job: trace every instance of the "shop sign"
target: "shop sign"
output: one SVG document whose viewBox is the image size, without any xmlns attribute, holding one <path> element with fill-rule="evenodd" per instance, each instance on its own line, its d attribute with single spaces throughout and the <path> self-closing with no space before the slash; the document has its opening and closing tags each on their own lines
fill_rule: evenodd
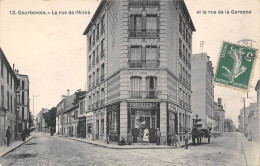
<svg viewBox="0 0 260 166">
<path fill-rule="evenodd" d="M 107 106 L 107 110 L 109 111 L 114 110 L 119 110 L 119 104 L 112 104 L 114 105 Z"/>
<path fill-rule="evenodd" d="M 172 104 L 168 104 L 168 108 L 170 111 L 174 111 L 177 112 L 177 107 L 176 106 Z"/>
<path fill-rule="evenodd" d="M 159 108 L 160 106 L 160 104 L 159 103 L 147 102 L 135 102 L 137 103 L 130 102 L 132 103 L 128 103 L 128 107 L 131 108 Z"/>
</svg>

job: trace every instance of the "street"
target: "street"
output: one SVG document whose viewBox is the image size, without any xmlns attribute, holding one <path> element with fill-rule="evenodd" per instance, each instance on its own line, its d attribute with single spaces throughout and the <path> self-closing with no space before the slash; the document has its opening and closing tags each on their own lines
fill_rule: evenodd
<svg viewBox="0 0 260 166">
<path fill-rule="evenodd" d="M 189 146 L 188 150 L 183 148 L 163 149 L 133 149 L 129 150 L 117 149 L 109 149 L 84 143 L 55 136 L 51 136 L 47 133 L 36 133 L 35 137 L 17 149 L 0 159 L 0 163 L 3 165 L 46 165 L 222 165 L 252 165 L 246 159 L 244 155 L 244 151 L 241 145 L 240 133 L 225 133 L 223 137 L 213 138 L 210 144 L 207 144 L 204 139 L 204 143 L 198 146 Z"/>
</svg>

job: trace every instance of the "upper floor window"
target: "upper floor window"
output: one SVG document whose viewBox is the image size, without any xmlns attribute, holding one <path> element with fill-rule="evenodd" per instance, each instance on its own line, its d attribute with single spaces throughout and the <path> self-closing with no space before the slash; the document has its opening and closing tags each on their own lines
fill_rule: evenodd
<svg viewBox="0 0 260 166">
<path fill-rule="evenodd" d="M 88 46 L 90 50 L 92 43 L 92 38 L 90 34 L 89 39 L 89 46 Z"/>
<path fill-rule="evenodd" d="M 104 17 L 106 16 L 102 16 L 101 23 L 101 34 L 103 34 L 105 29 L 104 21 Z"/>
<path fill-rule="evenodd" d="M 146 86 L 147 90 L 156 90 L 157 88 L 157 77 L 153 76 L 148 76 L 150 77 L 146 77 Z"/>
<path fill-rule="evenodd" d="M 25 83 L 26 82 L 22 81 L 22 87 L 20 88 L 25 89 Z"/>
<path fill-rule="evenodd" d="M 157 16 L 155 15 L 147 15 L 146 20 L 146 29 L 148 30 L 152 29 L 150 30 L 157 30 Z"/>
<path fill-rule="evenodd" d="M 9 86 L 9 73 L 7 69 L 7 83 Z"/>
<path fill-rule="evenodd" d="M 179 15 L 179 32 L 182 33 L 182 18 L 180 14 Z"/>
<path fill-rule="evenodd" d="M 97 41 L 99 37 L 99 22 L 97 25 L 96 32 L 97 33 L 96 36 Z"/>
<path fill-rule="evenodd" d="M 4 70 L 4 66 L 3 59 L 1 59 L 1 75 L 3 78 Z"/>
<path fill-rule="evenodd" d="M 93 33 L 93 46 L 95 43 L 95 39 L 96 41 L 95 35 L 95 31 L 94 29 L 92 35 Z"/>
</svg>

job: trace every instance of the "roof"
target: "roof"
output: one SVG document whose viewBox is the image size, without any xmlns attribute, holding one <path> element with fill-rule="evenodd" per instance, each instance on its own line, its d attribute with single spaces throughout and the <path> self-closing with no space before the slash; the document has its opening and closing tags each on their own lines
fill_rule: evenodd
<svg viewBox="0 0 260 166">
<path fill-rule="evenodd" d="M 104 7 L 107 1 L 108 0 L 102 0 L 99 5 L 92 18 L 90 22 L 86 28 L 83 34 L 84 35 L 86 35 L 89 31 L 91 28 L 93 24 L 96 20 L 100 13 Z"/>
<path fill-rule="evenodd" d="M 17 77 L 12 68 L 10 65 L 10 64 L 7 59 L 0 46 L 0 54 L 1 60 L 3 60 L 5 62 L 6 66 L 10 73 L 13 77 L 16 83 L 18 81 Z"/>
<path fill-rule="evenodd" d="M 74 105 L 70 108 L 62 113 L 63 114 L 70 112 L 78 108 L 79 106 L 79 104 L 75 104 L 77 105 Z"/>
<path fill-rule="evenodd" d="M 180 0 L 180 5 L 184 13 L 186 18 L 189 22 L 190 28 L 191 26 L 192 31 L 196 31 L 196 30 L 191 18 L 186 5 L 184 1 L 185 0 Z"/>
</svg>

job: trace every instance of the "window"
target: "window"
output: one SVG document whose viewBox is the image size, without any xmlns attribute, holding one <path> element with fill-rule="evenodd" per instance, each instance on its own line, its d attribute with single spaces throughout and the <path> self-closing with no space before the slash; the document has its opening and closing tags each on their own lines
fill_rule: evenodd
<svg viewBox="0 0 260 166">
<path fill-rule="evenodd" d="M 78 111 L 74 111 L 74 120 L 78 119 Z"/>
<path fill-rule="evenodd" d="M 96 63 L 100 62 L 99 61 L 99 46 L 97 46 L 96 51 Z"/>
<path fill-rule="evenodd" d="M 130 55 L 130 60 L 141 60 L 141 46 L 131 46 Z"/>
<path fill-rule="evenodd" d="M 22 105 L 26 104 L 25 103 L 25 99 L 24 92 L 22 92 Z"/>
<path fill-rule="evenodd" d="M 99 84 L 99 69 L 97 69 L 96 74 L 96 84 Z"/>
<path fill-rule="evenodd" d="M 182 19 L 180 14 L 179 17 L 179 32 L 182 33 Z"/>
<path fill-rule="evenodd" d="M 104 38 L 101 42 L 101 60 L 104 56 Z"/>
<path fill-rule="evenodd" d="M 179 57 L 182 57 L 182 42 L 180 38 L 179 39 Z"/>
<path fill-rule="evenodd" d="M 11 83 L 10 86 L 12 90 L 13 82 L 13 78 L 11 76 Z"/>
<path fill-rule="evenodd" d="M 98 41 L 99 35 L 99 24 L 97 24 L 97 29 L 96 27 L 97 32 L 96 37 Z"/>
<path fill-rule="evenodd" d="M 101 23 L 101 34 L 103 34 L 103 33 L 105 29 L 103 28 L 105 28 L 104 25 L 105 27 L 104 22 L 104 17 L 106 16 L 102 16 Z"/>
<path fill-rule="evenodd" d="M 104 79 L 104 64 L 102 64 L 101 67 L 101 81 L 105 80 Z"/>
<path fill-rule="evenodd" d="M 93 59 L 92 57 L 93 61 L 92 64 L 94 67 L 95 63 L 95 51 L 93 51 Z"/>
<path fill-rule="evenodd" d="M 7 83 L 9 86 L 9 73 L 7 69 Z"/>
<path fill-rule="evenodd" d="M 134 15 L 134 28 L 132 29 L 137 30 L 143 29 L 142 28 L 142 19 L 141 15 Z"/>
<path fill-rule="evenodd" d="M 157 16 L 155 15 L 148 15 L 146 18 L 146 29 L 153 29 L 153 30 L 157 29 Z"/>
<path fill-rule="evenodd" d="M 13 98 L 11 94 L 11 112 L 13 112 Z"/>
<path fill-rule="evenodd" d="M 10 105 L 9 100 L 10 100 L 9 96 L 10 98 L 9 93 L 7 90 L 7 108 L 9 112 Z"/>
<path fill-rule="evenodd" d="M 92 35 L 93 33 L 93 46 L 95 43 L 95 39 L 96 41 L 95 35 L 95 31 L 94 29 Z"/>
<path fill-rule="evenodd" d="M 26 82 L 22 81 L 22 89 L 25 89 L 25 83 Z"/>
<path fill-rule="evenodd" d="M 146 49 L 146 60 L 151 60 L 152 61 L 157 60 L 157 47 L 155 46 L 147 46 Z"/>
<path fill-rule="evenodd" d="M 141 84 L 142 78 L 140 77 L 132 77 L 130 78 L 131 88 L 131 98 L 140 98 L 142 97 L 141 94 L 142 96 L 141 91 Z"/>
<path fill-rule="evenodd" d="M 4 88 L 1 84 L 1 106 L 4 107 Z"/>
<path fill-rule="evenodd" d="M 4 70 L 4 66 L 3 59 L 1 59 L 1 75 L 3 78 Z"/>
<path fill-rule="evenodd" d="M 81 101 L 83 102 L 80 102 L 80 114 L 81 116 L 84 112 L 85 108 L 85 101 Z"/>
<path fill-rule="evenodd" d="M 92 38 L 90 34 L 89 39 L 89 50 L 91 48 L 92 42 Z"/>
<path fill-rule="evenodd" d="M 151 76 L 150 77 L 146 77 L 146 87 L 148 91 L 152 90 L 156 90 L 157 88 L 157 77 Z"/>
<path fill-rule="evenodd" d="M 185 45 L 183 43 L 183 60 L 185 60 L 185 53 L 186 55 L 185 49 Z"/>
<path fill-rule="evenodd" d="M 22 120 L 25 120 L 25 116 L 24 107 L 22 107 Z"/>
</svg>

